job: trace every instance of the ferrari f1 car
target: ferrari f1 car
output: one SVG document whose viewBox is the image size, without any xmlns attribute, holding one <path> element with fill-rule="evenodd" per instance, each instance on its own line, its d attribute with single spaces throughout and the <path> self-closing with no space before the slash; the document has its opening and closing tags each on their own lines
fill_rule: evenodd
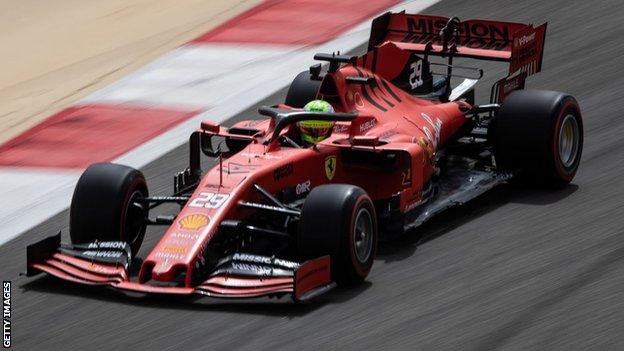
<svg viewBox="0 0 624 351">
<path fill-rule="evenodd" d="M 100 163 L 90 166 L 78 180 L 71 204 L 70 221 L 71 244 L 61 244 L 60 233 L 27 247 L 27 275 L 45 272 L 62 279 L 83 284 L 108 286 L 128 291 L 235 298 L 290 295 L 296 301 L 306 301 L 333 288 L 336 284 L 364 281 L 373 266 L 378 239 L 409 231 L 447 208 L 462 204 L 513 178 L 550 186 L 567 185 L 574 177 L 580 161 L 583 141 L 583 127 L 580 109 L 574 98 L 564 93 L 523 89 L 527 77 L 541 70 L 546 26 L 429 16 L 403 13 L 386 13 L 373 21 L 367 52 L 362 55 L 316 54 L 315 59 L 329 64 L 316 64 L 293 80 L 283 104 L 258 109 L 262 119 L 244 121 L 227 128 L 207 120 L 189 137 L 190 166 L 174 176 L 174 193 L 168 196 L 150 196 L 142 172 L 122 165 Z M 509 64 L 508 75 L 492 85 L 490 102 L 476 105 L 474 89 L 484 71 L 454 64 L 456 58 L 501 61 Z M 298 121 L 334 121 L 332 135 L 310 146 L 300 139 Z M 136 257 L 148 225 L 168 225 L 161 239 L 142 260 Z M 320 98 L 333 106 L 333 112 L 312 112 L 301 109 L 307 102 Z M 150 209 L 165 203 L 180 204 L 180 211 L 170 215 L 149 216 Z M 214 160 L 209 171 L 201 170 L 202 154 Z"/>
</svg>

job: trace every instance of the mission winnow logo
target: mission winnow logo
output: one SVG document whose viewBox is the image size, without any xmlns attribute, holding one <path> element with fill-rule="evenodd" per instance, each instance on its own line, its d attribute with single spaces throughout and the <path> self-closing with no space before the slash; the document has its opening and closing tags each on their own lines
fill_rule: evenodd
<svg viewBox="0 0 624 351">
<path fill-rule="evenodd" d="M 11 281 L 3 281 L 3 348 L 11 348 Z"/>
</svg>

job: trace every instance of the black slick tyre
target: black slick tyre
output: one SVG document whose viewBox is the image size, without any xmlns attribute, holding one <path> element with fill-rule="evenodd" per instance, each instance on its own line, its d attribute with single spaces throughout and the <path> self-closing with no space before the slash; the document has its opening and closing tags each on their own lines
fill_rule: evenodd
<svg viewBox="0 0 624 351">
<path fill-rule="evenodd" d="M 581 157 L 583 145 L 583 123 L 579 106 L 577 102 L 572 96 L 559 92 L 535 90 L 522 90 L 511 93 L 505 100 L 495 118 L 491 134 L 497 164 L 499 168 L 519 172 L 520 179 L 536 184 L 554 186 L 561 186 L 569 183 L 574 177 L 578 169 Z"/>
<path fill-rule="evenodd" d="M 143 240 L 146 228 L 147 206 L 139 204 L 138 200 L 149 196 L 145 179 L 141 172 L 130 167 L 109 163 L 99 163 L 92 165 L 86 169 L 79 179 L 73 194 L 70 210 L 70 235 L 72 243 L 78 244 L 99 241 L 124 241 L 130 244 L 134 257 L 138 251 Z"/>
<path fill-rule="evenodd" d="M 363 281 L 369 273 L 373 264 L 377 249 L 378 231 L 374 205 L 364 190 L 356 186 L 343 184 L 330 184 L 316 187 L 310 193 L 304 203 L 298 229 L 297 243 L 298 253 L 307 259 L 319 257 L 325 255 L 330 255 L 331 259 L 332 279 L 340 284 L 349 284 Z"/>
</svg>

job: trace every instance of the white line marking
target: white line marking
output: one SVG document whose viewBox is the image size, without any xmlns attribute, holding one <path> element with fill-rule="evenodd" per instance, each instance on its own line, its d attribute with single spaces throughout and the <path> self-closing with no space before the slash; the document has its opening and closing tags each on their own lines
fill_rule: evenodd
<svg viewBox="0 0 624 351">
<path fill-rule="evenodd" d="M 97 103 L 126 103 L 153 106 L 163 106 L 169 109 L 179 107 L 186 109 L 206 108 L 216 105 L 238 93 L 242 89 L 264 83 L 271 78 L 269 75 L 273 67 L 281 65 L 280 59 L 296 52 L 297 47 L 268 46 L 263 47 L 220 44 L 182 46 L 138 71 L 103 89 L 98 91 L 79 102 L 80 104 Z"/>
<path fill-rule="evenodd" d="M 3 199 L 0 209 L 0 245 L 5 243 L 27 230 L 62 211 L 69 206 L 74 187 L 79 177 L 81 172 L 77 171 L 49 170 L 35 170 L 20 168 L 0 168 L 0 193 Z M 48 233 L 52 235 L 56 233 Z"/>
</svg>

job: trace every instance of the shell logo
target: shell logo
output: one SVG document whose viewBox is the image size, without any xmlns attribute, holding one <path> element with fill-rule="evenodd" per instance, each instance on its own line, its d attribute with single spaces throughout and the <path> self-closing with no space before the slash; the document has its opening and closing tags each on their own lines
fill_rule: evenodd
<svg viewBox="0 0 624 351">
<path fill-rule="evenodd" d="M 415 142 L 424 150 L 424 151 L 428 159 L 430 159 L 432 158 L 434 153 L 433 151 L 433 147 L 432 147 L 427 139 L 423 137 L 422 137 Z"/>
<path fill-rule="evenodd" d="M 197 230 L 205 226 L 209 223 L 209 219 L 207 216 L 199 214 L 191 214 L 193 215 L 188 215 L 184 217 L 178 222 L 181 229 L 193 230 Z"/>
</svg>

